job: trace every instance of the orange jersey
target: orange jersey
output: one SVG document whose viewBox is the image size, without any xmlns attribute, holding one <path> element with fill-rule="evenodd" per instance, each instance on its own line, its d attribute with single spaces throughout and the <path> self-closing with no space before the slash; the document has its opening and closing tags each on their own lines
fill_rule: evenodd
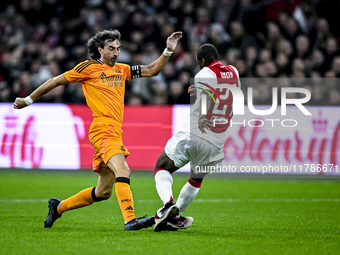
<svg viewBox="0 0 340 255">
<path fill-rule="evenodd" d="M 81 82 L 84 94 L 88 105 L 93 112 L 94 118 L 101 117 L 108 117 L 120 123 L 123 121 L 125 86 L 125 81 L 131 79 L 131 69 L 129 65 L 116 63 L 114 66 L 110 66 L 104 63 L 100 60 L 93 60 L 89 61 L 87 60 L 77 65 L 74 69 L 73 69 L 64 73 L 65 77 L 70 83 Z"/>
</svg>

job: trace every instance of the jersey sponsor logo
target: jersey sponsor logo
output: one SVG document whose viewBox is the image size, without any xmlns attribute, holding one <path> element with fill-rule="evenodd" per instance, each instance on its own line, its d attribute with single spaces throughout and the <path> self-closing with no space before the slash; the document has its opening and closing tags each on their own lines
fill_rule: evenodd
<svg viewBox="0 0 340 255">
<path fill-rule="evenodd" d="M 120 201 L 122 202 L 120 203 L 125 202 L 130 202 L 132 200 L 130 199 L 124 199 Z"/>
<path fill-rule="evenodd" d="M 110 82 L 108 83 L 108 87 L 123 87 L 123 82 L 112 82 L 114 83 Z"/>
<path fill-rule="evenodd" d="M 200 84 L 208 88 L 216 95 L 219 100 L 219 101 L 222 106 L 222 102 L 220 97 L 216 90 L 214 88 L 207 84 L 206 83 L 198 82 Z M 214 101 L 215 105 L 217 104 L 215 99 L 213 95 L 208 90 L 203 88 L 197 87 L 197 88 L 202 90 L 206 92 L 212 99 Z"/>
<path fill-rule="evenodd" d="M 106 77 L 108 76 L 103 72 L 102 73 L 99 77 L 100 77 L 103 83 L 107 83 L 108 85 L 108 87 L 123 87 L 123 83 L 124 79 L 122 75 Z"/>
<path fill-rule="evenodd" d="M 129 206 L 124 210 L 132 210 L 134 209 L 130 206 Z"/>
<path fill-rule="evenodd" d="M 121 146 L 121 149 L 124 153 L 126 150 L 127 149 L 123 146 Z"/>
</svg>

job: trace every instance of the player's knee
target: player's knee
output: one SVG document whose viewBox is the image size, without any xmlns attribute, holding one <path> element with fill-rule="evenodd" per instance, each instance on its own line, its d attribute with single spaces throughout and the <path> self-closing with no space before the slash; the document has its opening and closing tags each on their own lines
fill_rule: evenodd
<svg viewBox="0 0 340 255">
<path fill-rule="evenodd" d="M 130 178 L 131 174 L 131 171 L 129 167 L 121 167 L 123 168 L 119 168 L 115 169 L 114 173 L 116 177 L 117 179 L 117 177 L 121 177 Z"/>
<path fill-rule="evenodd" d="M 167 156 L 166 155 L 164 150 L 158 159 L 156 164 L 154 170 L 155 173 L 160 170 L 166 170 L 170 172 L 171 174 L 177 170 L 179 169 L 175 166 L 173 161 Z"/>
<path fill-rule="evenodd" d="M 158 160 L 155 166 L 154 170 L 156 173 L 157 169 L 163 168 L 161 169 L 165 169 L 167 166 L 167 164 L 163 161 L 159 162 L 161 161 Z"/>
<path fill-rule="evenodd" d="M 158 168 L 168 169 L 168 168 L 171 163 L 171 159 L 169 159 L 164 150 L 160 155 L 156 163 L 155 170 L 160 169 Z"/>
</svg>

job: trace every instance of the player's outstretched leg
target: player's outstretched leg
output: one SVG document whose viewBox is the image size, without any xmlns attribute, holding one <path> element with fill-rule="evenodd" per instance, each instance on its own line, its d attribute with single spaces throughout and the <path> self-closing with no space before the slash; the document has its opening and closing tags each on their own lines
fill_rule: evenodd
<svg viewBox="0 0 340 255">
<path fill-rule="evenodd" d="M 61 217 L 62 216 L 58 214 L 58 210 L 57 210 L 59 203 L 60 205 L 60 200 L 59 200 L 55 198 L 51 198 L 48 202 L 49 203 L 48 206 L 49 210 L 48 214 L 44 223 L 44 227 L 47 228 L 51 228 L 53 224 L 57 219 Z"/>
<path fill-rule="evenodd" d="M 155 221 L 154 231 L 157 232 L 168 229 L 167 228 L 167 222 L 172 218 L 176 216 L 179 212 L 178 206 L 174 205 L 173 200 L 171 200 L 156 212 Z"/>
<path fill-rule="evenodd" d="M 179 196 L 177 200 L 176 205 L 179 209 L 180 214 L 182 214 L 192 202 L 194 200 L 198 193 L 200 189 L 203 179 L 197 179 L 189 178 L 187 183 L 183 186 L 180 192 Z"/>
<path fill-rule="evenodd" d="M 176 203 L 176 207 L 178 208 L 178 214 L 173 217 L 169 217 L 167 220 L 167 230 L 187 229 L 188 228 L 193 224 L 193 220 L 195 220 L 191 217 L 185 217 L 181 215 L 185 209 L 189 206 L 194 199 L 198 193 L 199 189 L 200 189 L 203 178 L 197 178 L 195 179 L 189 178 L 188 182 L 184 185 L 181 191 L 178 199 Z"/>
</svg>

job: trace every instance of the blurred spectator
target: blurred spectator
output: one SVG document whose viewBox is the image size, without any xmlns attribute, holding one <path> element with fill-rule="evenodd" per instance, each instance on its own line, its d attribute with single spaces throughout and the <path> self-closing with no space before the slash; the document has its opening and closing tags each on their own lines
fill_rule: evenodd
<svg viewBox="0 0 340 255">
<path fill-rule="evenodd" d="M 141 95 L 133 93 L 131 93 L 128 97 L 127 104 L 132 105 L 142 105 L 143 103 L 143 99 Z"/>
<path fill-rule="evenodd" d="M 326 47 L 324 52 L 325 56 L 325 65 L 327 70 L 329 70 L 331 68 L 331 64 L 334 57 L 335 56 L 339 55 L 339 50 L 337 42 L 335 38 L 333 37 L 331 37 L 326 40 Z"/>
<path fill-rule="evenodd" d="M 255 44 L 255 40 L 252 36 L 248 35 L 244 29 L 242 22 L 238 21 L 232 21 L 230 25 L 230 29 L 231 41 L 230 46 L 241 50 L 241 52 L 245 52 L 246 47 Z"/>
<path fill-rule="evenodd" d="M 305 63 L 302 59 L 296 58 L 293 60 L 292 67 L 292 77 L 295 77 L 297 73 L 299 73 L 303 74 L 304 77 L 305 67 Z"/>
<path fill-rule="evenodd" d="M 340 56 L 337 56 L 333 58 L 332 63 L 332 69 L 334 72 L 335 77 L 340 78 Z"/>
<path fill-rule="evenodd" d="M 260 63 L 256 65 L 255 70 L 255 77 L 262 78 L 267 77 L 267 71 L 264 63 L 260 64 L 262 63 Z"/>
<path fill-rule="evenodd" d="M 37 85 L 31 78 L 31 76 L 29 72 L 27 71 L 25 71 L 21 73 L 20 78 L 16 79 L 13 84 L 13 96 L 14 98 L 19 97 L 26 97 L 26 95 L 30 94 L 37 86 Z"/>
<path fill-rule="evenodd" d="M 334 89 L 331 90 L 329 94 L 329 102 L 330 106 L 340 106 L 340 92 L 339 90 L 334 88 Z"/>
<path fill-rule="evenodd" d="M 248 71 L 247 65 L 246 64 L 244 60 L 240 59 L 236 61 L 235 66 L 239 73 L 239 77 L 242 78 L 248 77 L 247 73 Z"/>
<path fill-rule="evenodd" d="M 170 63 L 167 63 L 164 67 L 162 71 L 162 73 L 167 83 L 168 82 L 176 78 L 176 75 L 177 73 L 173 64 L 174 63 L 168 62 Z"/>
<path fill-rule="evenodd" d="M 275 51 L 283 39 L 279 28 L 277 24 L 273 22 L 268 22 L 267 25 L 267 41 L 266 48 L 275 54 Z"/>
<path fill-rule="evenodd" d="M 181 81 L 174 80 L 170 82 L 168 94 L 169 94 L 168 100 L 168 104 L 185 104 L 190 102 L 190 101 L 189 95 L 185 89 L 183 82 L 182 84 Z"/>
<path fill-rule="evenodd" d="M 311 70 L 316 71 L 321 75 L 323 76 L 326 70 L 325 63 L 325 58 L 321 51 L 317 49 L 312 52 L 310 57 L 307 59 L 306 60 L 306 64 Z"/>
<path fill-rule="evenodd" d="M 202 7 L 198 7 L 196 10 L 196 21 L 192 26 L 188 34 L 190 39 L 189 42 L 189 48 L 197 43 L 200 44 L 206 43 L 209 36 L 209 27 L 211 20 L 211 15 L 207 9 Z"/>
<path fill-rule="evenodd" d="M 187 91 L 190 81 L 199 70 L 196 60 L 196 51 L 201 44 L 210 43 L 216 46 L 224 64 L 234 65 L 242 78 L 255 77 L 259 82 L 247 80 L 243 83 L 244 90 L 249 86 L 254 87 L 254 103 L 271 104 L 266 90 L 273 86 L 301 86 L 311 90 L 312 98 L 309 104 L 316 105 L 339 105 L 339 83 L 336 78 L 340 78 L 340 30 L 339 25 L 340 17 L 337 13 L 340 7 L 340 1 L 306 1 L 196 0 L 181 1 L 177 0 L 145 0 L 135 1 L 129 0 L 87 1 L 71 1 L 15 0 L 9 4 L 1 4 L 5 7 L 0 10 L 0 102 L 12 101 L 16 96 L 24 96 L 48 79 L 73 68 L 78 62 L 88 58 L 86 43 L 97 31 L 104 29 L 118 29 L 122 35 L 122 46 L 119 61 L 134 65 L 146 65 L 155 60 L 165 47 L 164 41 L 173 31 L 180 30 L 184 32 L 183 37 L 171 58 L 158 77 L 133 80 L 126 83 L 126 104 L 172 104 L 189 102 Z M 84 96 L 78 83 L 55 91 L 38 100 L 42 102 L 57 102 L 84 103 Z M 279 81 L 263 86 L 264 78 L 268 83 L 274 77 Z M 292 93 L 291 97 L 298 96 Z"/>
<path fill-rule="evenodd" d="M 226 63 L 224 64 L 234 65 L 234 66 L 236 65 L 236 61 L 241 58 L 241 51 L 239 49 L 235 48 L 229 48 L 226 54 Z"/>
<path fill-rule="evenodd" d="M 321 86 L 319 85 L 315 85 L 317 86 L 313 86 L 311 93 L 311 100 L 307 103 L 310 105 L 321 106 L 326 105 L 328 104 L 329 96 L 328 92 Z"/>
<path fill-rule="evenodd" d="M 309 55 L 309 50 L 310 42 L 308 37 L 304 35 L 300 35 L 296 38 L 295 45 L 295 50 L 294 59 L 295 57 L 297 58 L 306 59 Z"/>
<path fill-rule="evenodd" d="M 151 102 L 154 104 L 158 105 L 162 105 L 167 104 L 167 94 L 166 92 L 162 92 L 158 94 L 157 94 L 153 101 Z"/>
<path fill-rule="evenodd" d="M 219 52 L 225 52 L 227 49 L 231 40 L 231 38 L 229 34 L 225 31 L 223 26 L 221 24 L 217 23 L 213 23 L 210 27 L 210 33 L 207 42 L 213 44 Z"/>
<path fill-rule="evenodd" d="M 254 46 L 249 46 L 246 48 L 245 57 L 247 68 L 247 69 L 252 71 L 251 72 L 248 76 L 251 76 L 253 74 L 253 70 L 251 70 L 252 68 L 254 67 L 258 57 L 258 49 Z"/>
<path fill-rule="evenodd" d="M 289 60 L 292 60 L 293 54 L 293 50 L 292 45 L 289 41 L 285 40 L 283 41 L 281 41 L 278 46 L 277 52 L 280 52 L 281 51 L 285 53 Z"/>
<path fill-rule="evenodd" d="M 177 62 L 176 67 L 177 70 L 184 70 L 190 72 L 193 77 L 197 72 L 198 67 L 195 59 L 196 57 L 189 53 L 184 53 L 179 59 Z"/>
<path fill-rule="evenodd" d="M 281 23 L 281 31 L 284 37 L 290 41 L 292 43 L 290 44 L 295 44 L 296 38 L 299 35 L 303 34 L 301 29 L 299 27 L 295 19 L 290 17 L 285 16 L 285 14 L 281 14 L 280 25 Z M 282 18 L 283 17 L 285 18 Z"/>
<path fill-rule="evenodd" d="M 271 60 L 272 58 L 271 52 L 267 49 L 261 49 L 259 55 L 259 62 L 261 63 L 265 63 Z"/>
<path fill-rule="evenodd" d="M 253 104 L 266 105 L 272 105 L 272 89 L 267 85 L 269 84 L 261 83 L 256 86 L 256 94 L 258 94 L 257 98 L 256 96 L 256 102 L 254 99 Z"/>
<path fill-rule="evenodd" d="M 39 86 L 49 79 L 50 79 L 54 76 L 52 76 L 48 66 L 46 65 L 42 65 L 42 62 L 38 59 L 37 59 L 33 61 L 30 66 L 31 77 L 33 82 L 38 86 Z"/>
<path fill-rule="evenodd" d="M 10 97 L 11 95 L 11 91 L 9 87 L 8 86 L 6 81 L 1 81 L 0 84 L 0 102 L 7 102 L 12 99 Z"/>
<path fill-rule="evenodd" d="M 267 77 L 277 77 L 278 73 L 278 71 L 277 66 L 276 66 L 274 61 L 268 61 L 264 64 L 265 66 L 267 75 L 269 76 Z"/>
<path fill-rule="evenodd" d="M 324 18 L 319 18 L 317 22 L 317 33 L 315 43 L 315 47 L 319 48 L 324 50 L 326 47 L 326 40 L 331 37 L 332 37 L 332 34 L 330 33 L 328 20 Z"/>
<path fill-rule="evenodd" d="M 285 52 L 282 51 L 277 54 L 275 62 L 278 69 L 278 75 L 286 74 L 284 75 L 286 75 L 290 73 L 291 72 L 290 68 L 289 61 L 288 57 Z"/>
</svg>

